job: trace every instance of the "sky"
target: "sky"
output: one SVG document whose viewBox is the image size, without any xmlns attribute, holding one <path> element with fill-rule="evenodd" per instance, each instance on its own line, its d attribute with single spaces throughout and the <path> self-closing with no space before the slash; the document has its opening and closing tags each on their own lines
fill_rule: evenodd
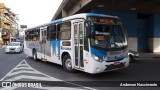
<svg viewBox="0 0 160 90">
<path fill-rule="evenodd" d="M 0 0 L 0 3 L 4 3 L 8 8 L 10 8 L 13 13 L 18 14 L 19 21 L 18 23 L 22 25 L 27 25 L 28 28 L 36 26 L 50 22 L 55 13 L 59 7 L 61 3 L 64 0 Z"/>
</svg>

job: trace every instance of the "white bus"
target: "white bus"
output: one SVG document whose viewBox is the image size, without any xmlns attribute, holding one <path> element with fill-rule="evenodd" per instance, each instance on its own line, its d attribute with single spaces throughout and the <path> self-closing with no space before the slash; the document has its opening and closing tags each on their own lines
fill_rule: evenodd
<svg viewBox="0 0 160 90">
<path fill-rule="evenodd" d="M 76 70 L 78 70 L 93 74 L 98 73 L 114 70 L 115 70 L 127 67 L 129 65 L 128 48 L 127 39 L 127 35 L 125 29 L 124 29 L 120 20 L 117 16 L 112 16 L 99 14 L 85 13 L 83 14 L 78 14 L 64 18 L 56 20 L 46 24 L 25 30 L 25 38 L 24 45 L 25 47 L 24 52 L 29 56 L 33 57 L 34 60 L 41 59 L 42 61 L 46 61 L 51 62 L 62 65 L 64 69 L 65 70 L 69 72 L 73 72 Z"/>
</svg>

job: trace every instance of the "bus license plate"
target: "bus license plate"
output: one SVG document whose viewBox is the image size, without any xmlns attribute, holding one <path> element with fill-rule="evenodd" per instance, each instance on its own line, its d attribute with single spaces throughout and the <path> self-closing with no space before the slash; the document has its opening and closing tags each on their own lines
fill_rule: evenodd
<svg viewBox="0 0 160 90">
<path fill-rule="evenodd" d="M 122 63 L 120 62 L 114 62 L 115 67 L 116 65 L 120 65 Z"/>
</svg>

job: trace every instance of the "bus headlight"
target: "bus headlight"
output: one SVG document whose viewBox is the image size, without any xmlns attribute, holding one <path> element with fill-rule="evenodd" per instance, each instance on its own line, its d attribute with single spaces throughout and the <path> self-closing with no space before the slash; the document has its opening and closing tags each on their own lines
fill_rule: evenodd
<svg viewBox="0 0 160 90">
<path fill-rule="evenodd" d="M 93 59 L 97 61 L 102 62 L 104 60 L 102 59 L 97 56 L 92 54 Z"/>
</svg>

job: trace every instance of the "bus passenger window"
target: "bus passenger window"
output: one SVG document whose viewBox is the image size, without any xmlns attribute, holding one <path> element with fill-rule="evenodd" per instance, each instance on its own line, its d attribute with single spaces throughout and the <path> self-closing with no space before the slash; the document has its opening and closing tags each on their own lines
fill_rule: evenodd
<svg viewBox="0 0 160 90">
<path fill-rule="evenodd" d="M 31 33 L 32 37 L 32 41 L 38 41 L 39 39 L 39 29 L 33 29 Z"/>
<path fill-rule="evenodd" d="M 60 39 L 63 40 L 69 40 L 71 37 L 71 23 L 69 22 L 63 22 L 65 23 L 61 23 L 60 28 Z"/>
<path fill-rule="evenodd" d="M 47 26 L 47 41 L 51 40 L 50 39 L 50 31 Z"/>
<path fill-rule="evenodd" d="M 31 31 L 26 31 L 25 35 L 26 35 L 25 39 L 27 40 L 25 41 L 31 41 L 32 37 L 31 35 Z"/>
<path fill-rule="evenodd" d="M 56 31 L 58 41 L 60 38 L 59 36 L 60 32 L 60 25 L 58 23 L 57 27 L 57 31 L 56 29 L 57 33 Z"/>
<path fill-rule="evenodd" d="M 47 34 L 47 39 L 52 40 L 56 40 L 56 26 L 54 25 L 52 25 L 47 28 L 47 32 L 50 32 L 48 33 Z"/>
</svg>

